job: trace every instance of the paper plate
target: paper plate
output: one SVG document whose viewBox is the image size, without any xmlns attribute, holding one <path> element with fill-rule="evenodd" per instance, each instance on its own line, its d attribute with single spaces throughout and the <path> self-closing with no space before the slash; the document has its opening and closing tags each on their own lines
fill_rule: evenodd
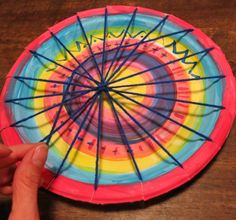
<svg viewBox="0 0 236 220">
<path fill-rule="evenodd" d="M 206 166 L 221 148 L 231 128 L 235 114 L 235 80 L 229 65 L 219 47 L 198 29 L 171 15 L 140 7 L 108 6 L 109 7 L 83 11 L 55 25 L 31 43 L 20 56 L 8 75 L 1 96 L 1 135 L 5 144 L 32 143 L 43 141 L 49 144 L 49 152 L 44 171 L 45 188 L 55 193 L 72 199 L 101 204 L 129 202 L 149 199 L 165 193 L 187 182 Z"/>
</svg>

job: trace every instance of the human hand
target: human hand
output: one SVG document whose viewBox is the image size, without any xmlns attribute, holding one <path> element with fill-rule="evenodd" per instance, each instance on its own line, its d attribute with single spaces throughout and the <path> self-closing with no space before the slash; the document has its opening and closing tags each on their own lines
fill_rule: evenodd
<svg viewBox="0 0 236 220">
<path fill-rule="evenodd" d="M 8 195 L 12 193 L 12 209 L 9 218 L 11 220 L 35 220 L 39 219 L 38 203 L 37 200 L 38 188 L 42 182 L 41 173 L 47 157 L 48 150 L 46 145 L 42 143 L 36 144 L 25 144 L 8 147 L 0 144 L 0 194 Z"/>
</svg>

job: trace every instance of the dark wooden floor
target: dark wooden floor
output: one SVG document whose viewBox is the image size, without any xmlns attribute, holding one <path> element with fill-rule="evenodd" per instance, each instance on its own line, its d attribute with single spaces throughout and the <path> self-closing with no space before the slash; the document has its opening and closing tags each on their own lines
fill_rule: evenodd
<svg viewBox="0 0 236 220">
<path fill-rule="evenodd" d="M 20 0 L 0 0 L 0 90 L 4 82 L 4 78 L 11 67 L 26 45 L 43 32 L 50 26 L 72 15 L 77 11 L 114 4 L 134 5 L 147 7 L 175 15 L 183 19 L 201 29 L 217 43 L 221 47 L 227 58 L 234 72 L 236 72 L 236 0 L 230 0 L 225 1 L 219 0 L 177 0 L 144 0 L 122 0 L 101 1 L 95 0 L 65 1 L 53 0 L 49 1 L 41 0 L 30 0 L 26 1 Z M 146 202 L 108 206 L 96 206 L 72 201 L 41 191 L 39 197 L 42 220 L 53 219 L 63 220 L 70 219 L 130 219 L 134 220 L 141 219 L 236 219 L 236 122 L 223 148 L 219 154 L 203 172 L 192 181 L 184 186 L 162 197 Z M 10 198 L 0 197 L 0 219 L 5 219 L 10 207 Z"/>
</svg>

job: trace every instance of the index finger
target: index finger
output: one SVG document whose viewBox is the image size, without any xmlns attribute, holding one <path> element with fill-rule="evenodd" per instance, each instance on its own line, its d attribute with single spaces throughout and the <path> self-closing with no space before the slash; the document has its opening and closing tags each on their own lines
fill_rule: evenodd
<svg viewBox="0 0 236 220">
<path fill-rule="evenodd" d="M 1 157 L 0 164 L 0 168 L 4 168 L 12 165 L 19 161 L 21 161 L 27 153 L 28 152 L 32 149 L 38 146 L 41 143 L 36 143 L 38 144 L 23 144 L 11 146 L 9 148 L 11 152 L 6 156 L 2 158 Z"/>
</svg>

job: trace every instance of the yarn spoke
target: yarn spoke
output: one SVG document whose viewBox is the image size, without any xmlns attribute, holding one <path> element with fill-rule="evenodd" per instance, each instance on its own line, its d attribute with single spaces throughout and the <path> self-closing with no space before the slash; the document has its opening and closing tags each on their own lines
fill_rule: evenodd
<svg viewBox="0 0 236 220">
<path fill-rule="evenodd" d="M 133 13 L 129 22 L 126 28 L 121 41 L 119 47 L 116 48 L 116 52 L 112 60 L 107 72 L 105 76 L 105 80 L 107 79 L 107 75 L 108 76 L 113 65 L 117 58 L 117 56 L 119 52 L 123 45 L 123 43 L 125 39 L 129 29 L 132 23 L 133 22 L 137 12 L 137 8 L 136 8 Z"/>
<path fill-rule="evenodd" d="M 141 44 L 143 42 L 148 38 L 150 34 L 151 34 L 159 27 L 163 24 L 164 24 L 167 19 L 168 19 L 168 15 L 166 16 L 151 30 L 144 36 L 142 40 L 138 43 L 137 44 L 131 51 L 123 61 L 118 67 L 111 75 L 107 80 L 108 84 L 110 81 L 121 69 L 129 59 L 132 55 L 138 48 Z"/>
<path fill-rule="evenodd" d="M 98 117 L 98 121 L 97 136 L 97 140 L 96 153 L 96 157 L 95 172 L 94 189 L 96 190 L 98 186 L 99 169 L 99 161 L 100 147 L 100 143 L 102 127 L 102 110 L 103 98 L 101 93 L 99 97 L 99 102 Z"/>
<path fill-rule="evenodd" d="M 221 76 L 212 76 L 206 77 L 194 78 L 190 78 L 175 80 L 163 80 L 151 82 L 144 83 L 128 84 L 121 85 L 117 86 L 108 86 L 113 89 L 116 88 L 134 87 L 141 86 L 154 85 L 163 84 L 174 83 L 181 82 L 194 81 L 198 81 L 210 79 L 222 79 L 226 77 L 223 75 L 219 75 Z"/>
<path fill-rule="evenodd" d="M 69 68 L 49 58 L 35 51 L 31 50 L 30 51 L 34 56 L 43 58 L 44 59 L 56 65 L 61 67 L 66 70 L 70 72 L 74 72 L 73 71 L 78 75 L 89 80 L 90 81 L 94 81 L 92 82 L 96 83 L 98 82 L 93 79 L 91 79 L 87 76 L 78 72 L 75 70 Z"/>
<path fill-rule="evenodd" d="M 69 82 L 63 81 L 51 80 L 47 79 L 43 79 L 31 77 L 18 76 L 14 76 L 14 78 L 20 81 L 37 81 L 41 82 L 58 84 L 67 85 L 68 83 Z M 70 84 L 76 86 L 78 86 L 84 88 L 88 88 L 92 89 L 95 88 L 95 87 L 82 84 L 78 83 L 71 82 Z"/>
<path fill-rule="evenodd" d="M 107 19 L 108 15 L 107 8 L 105 8 L 104 23 L 104 28 L 103 43 L 103 47 L 102 56 L 102 60 L 101 71 L 102 81 L 104 81 L 104 76 L 103 78 L 104 73 L 104 69 L 105 55 L 106 43 L 107 27 Z"/>
<path fill-rule="evenodd" d="M 165 97 L 157 95 L 155 95 L 143 94 L 134 92 L 122 91 L 118 90 L 122 93 L 135 95 L 145 97 L 161 99 L 171 101 L 186 103 L 191 104 L 210 107 L 221 109 L 224 109 L 224 106 L 211 104 L 198 102 L 191 101 L 178 99 Z M 118 91 L 114 89 L 113 91 Z"/>
<path fill-rule="evenodd" d="M 208 53 L 215 48 L 207 48 L 207 49 L 185 56 L 184 57 L 172 60 L 166 63 L 161 64 L 147 69 L 139 72 L 137 73 L 132 74 L 128 76 L 124 77 L 118 79 L 108 83 L 108 85 L 115 84 L 113 83 L 119 82 L 125 80 L 129 78 L 133 78 L 134 77 L 145 73 L 156 69 L 161 68 L 168 65 L 175 63 L 179 61 L 186 60 L 186 59 L 203 53 L 203 54 Z"/>
<path fill-rule="evenodd" d="M 88 106 L 89 102 L 91 102 L 91 101 L 97 93 L 94 94 L 94 95 L 87 99 L 87 101 L 78 109 L 72 114 L 64 121 L 56 128 L 53 130 L 52 135 L 62 128 L 65 124 L 71 120 L 76 121 L 79 116 L 85 111 Z M 46 136 L 38 142 L 43 142 L 48 139 L 48 136 L 50 135 L 48 135 Z"/>
<path fill-rule="evenodd" d="M 105 90 L 105 92 L 107 96 L 113 112 L 115 116 L 120 132 L 121 136 L 121 138 L 124 142 L 128 149 L 128 152 L 131 157 L 132 160 L 134 165 L 139 179 L 142 181 L 143 179 L 139 169 L 136 161 L 131 147 L 127 138 L 125 134 L 125 132 L 121 123 L 116 109 L 113 103 L 112 98 L 108 91 Z"/>
<path fill-rule="evenodd" d="M 67 95 L 69 91 L 69 89 L 73 80 L 73 78 L 75 74 L 75 72 L 73 71 L 71 76 L 70 76 L 68 84 L 67 84 L 64 92 L 62 98 L 61 104 L 60 104 L 54 120 L 50 133 L 47 140 L 46 141 L 47 144 L 49 144 L 52 136 L 52 133 L 57 123 L 62 109 L 64 105 L 65 104 L 63 104 L 66 99 Z"/>
<path fill-rule="evenodd" d="M 107 53 L 115 51 L 120 48 L 121 49 L 127 49 L 125 48 L 136 46 L 138 44 L 142 45 L 143 44 L 144 44 L 158 40 L 168 37 L 176 35 L 183 33 L 184 33 L 184 35 L 193 31 L 193 29 L 185 29 L 181 31 L 174 32 L 167 34 L 154 38 L 141 42 L 143 43 L 137 42 L 129 44 L 127 44 L 120 46 L 116 47 L 106 50 L 105 49 L 105 53 Z M 88 56 L 82 63 L 81 61 L 81 66 L 82 66 L 91 59 L 92 55 Z M 102 52 L 99 52 L 93 53 L 95 57 L 97 55 L 101 55 L 103 54 L 103 50 Z M 132 54 L 135 55 L 137 54 Z M 72 71 L 71 69 L 70 71 Z"/>
<path fill-rule="evenodd" d="M 5 102 L 8 103 L 13 103 L 14 105 L 14 102 L 19 101 L 34 99 L 45 98 L 50 97 L 61 96 L 65 94 L 63 93 L 54 93 L 56 94 L 52 93 L 54 94 L 48 94 L 36 96 L 20 97 L 22 98 L 6 99 Z M 91 90 L 86 90 L 80 91 L 68 92 L 67 95 L 69 95 L 81 93 L 88 91 L 91 92 L 91 91 L 95 91 L 95 89 Z"/>
<path fill-rule="evenodd" d="M 10 127 L 14 127 L 28 120 L 41 114 L 46 112 L 59 106 L 73 100 L 86 94 L 90 92 L 91 91 L 87 91 L 85 92 L 80 94 L 65 100 L 64 101 L 49 107 L 29 116 L 17 121 L 10 125 Z"/>
<path fill-rule="evenodd" d="M 97 97 L 97 93 L 94 97 L 94 98 L 88 109 L 88 111 L 87 111 L 85 116 L 82 121 L 80 126 L 73 139 L 68 149 L 67 150 L 66 154 L 63 159 L 58 169 L 57 170 L 57 171 L 50 182 L 49 181 L 48 188 L 49 188 L 57 177 L 59 176 L 64 165 L 74 145 L 78 139 L 79 136 L 81 131 L 82 130 L 87 119 L 95 103 Z"/>
<path fill-rule="evenodd" d="M 103 80 L 102 74 L 98 65 L 97 61 L 93 52 L 90 44 L 86 33 L 80 18 L 77 14 L 77 20 L 79 24 L 82 31 L 82 32 L 87 44 L 91 55 L 94 63 L 100 76 L 101 80 Z M 104 53 L 103 51 L 102 53 Z"/>
<path fill-rule="evenodd" d="M 122 48 L 120 49 L 124 49 L 135 46 L 138 44 L 140 44 L 140 45 L 155 41 L 157 40 L 164 39 L 164 38 L 176 35 L 181 34 L 185 35 L 193 31 L 193 29 L 185 29 L 180 31 L 170 33 L 168 34 L 163 35 L 153 38 L 150 39 L 142 42 L 143 43 L 139 42 L 138 42 L 127 44 L 120 46 L 105 50 L 105 53 L 107 53 L 115 51 L 120 47 Z M 92 56 L 88 56 L 81 64 L 82 65 L 86 62 L 91 59 Z M 101 55 L 103 54 L 103 50 L 102 52 L 98 52 L 94 53 L 95 57 L 97 55 Z M 137 54 L 134 54 L 131 56 L 135 55 Z"/>
<path fill-rule="evenodd" d="M 182 164 L 163 146 L 153 135 L 138 122 L 124 107 L 115 99 L 111 97 L 112 99 L 123 111 L 124 112 L 128 115 L 130 119 L 142 129 L 156 144 L 170 157 L 171 157 L 174 162 L 179 166 L 182 168 L 183 168 Z"/>
<path fill-rule="evenodd" d="M 99 83 L 98 81 L 94 79 L 91 75 L 84 67 L 79 61 L 72 53 L 63 43 L 53 32 L 49 30 L 50 33 L 57 42 L 67 51 L 70 55 L 79 65 L 80 66 L 76 68 L 78 69 L 80 67 L 84 70 L 90 79 L 91 80 L 97 84 Z"/>
<path fill-rule="evenodd" d="M 212 141 L 211 138 L 191 128 L 187 126 L 182 124 L 175 120 L 157 111 L 152 108 L 149 107 L 125 95 L 118 91 L 116 91 L 112 89 L 112 91 L 113 91 L 123 97 L 138 105 L 143 107 L 148 110 L 166 119 L 173 122 L 174 123 L 192 132 L 205 139 L 209 141 Z"/>
</svg>

